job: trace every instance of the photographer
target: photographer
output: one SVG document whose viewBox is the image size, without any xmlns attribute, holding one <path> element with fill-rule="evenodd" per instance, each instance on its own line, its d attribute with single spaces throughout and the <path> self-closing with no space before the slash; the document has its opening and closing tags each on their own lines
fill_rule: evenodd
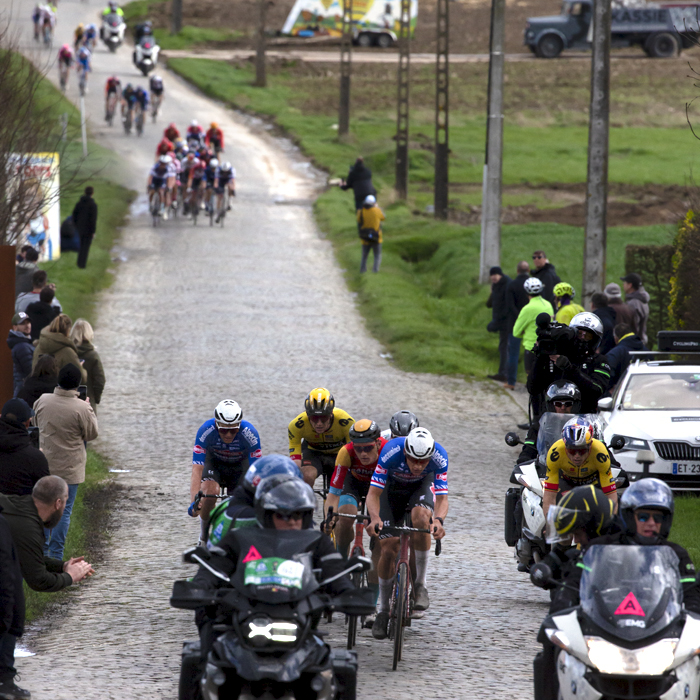
<svg viewBox="0 0 700 700">
<path fill-rule="evenodd" d="M 533 424 L 537 424 L 540 416 L 545 409 L 545 391 L 554 382 L 562 378 L 577 385 L 581 395 L 581 413 L 598 413 L 597 401 L 607 392 L 611 378 L 611 371 L 605 356 L 595 354 L 603 335 L 603 325 L 598 317 L 588 312 L 575 315 L 568 327 L 561 324 L 552 323 L 545 313 L 537 316 L 537 342 L 533 349 L 535 360 L 527 382 Z M 529 436 L 517 461 L 536 458 L 537 451 Z"/>
</svg>

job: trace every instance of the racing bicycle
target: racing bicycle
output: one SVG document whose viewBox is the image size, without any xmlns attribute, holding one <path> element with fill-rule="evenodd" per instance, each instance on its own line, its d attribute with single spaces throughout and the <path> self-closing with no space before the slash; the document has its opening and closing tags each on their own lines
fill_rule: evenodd
<svg viewBox="0 0 700 700">
<path fill-rule="evenodd" d="M 64 61 L 59 59 L 59 79 L 60 85 L 62 92 L 66 91 L 67 84 L 69 73 L 69 65 L 64 62 Z"/>
<path fill-rule="evenodd" d="M 153 123 L 155 123 L 159 112 L 160 104 L 161 106 L 162 96 L 159 94 L 152 94 L 151 110 L 150 111 Z"/>
<path fill-rule="evenodd" d="M 144 122 L 144 118 L 143 109 L 140 103 L 138 101 L 134 106 L 135 113 L 134 116 L 134 125 L 136 130 L 137 136 L 142 136 L 143 132 Z"/>
<path fill-rule="evenodd" d="M 107 99 L 106 110 L 106 120 L 109 125 L 112 126 L 116 109 L 117 101 L 117 97 L 116 93 L 110 93 Z"/>
<path fill-rule="evenodd" d="M 216 220 L 223 228 L 225 216 L 228 209 L 229 201 L 229 193 L 228 186 L 225 186 L 222 193 L 216 193 L 216 200 L 218 203 Z"/>
<path fill-rule="evenodd" d="M 88 68 L 82 65 L 80 69 L 79 87 L 80 95 L 84 96 L 86 92 Z"/>
<path fill-rule="evenodd" d="M 123 116 L 122 118 L 124 129 L 126 134 L 129 135 L 131 131 L 133 118 L 132 111 L 130 106 L 126 109 L 126 113 L 123 112 Z"/>
<path fill-rule="evenodd" d="M 158 226 L 162 217 L 164 206 L 164 198 L 160 187 L 153 190 L 150 203 L 150 210 L 152 217 L 154 227 Z"/>
</svg>

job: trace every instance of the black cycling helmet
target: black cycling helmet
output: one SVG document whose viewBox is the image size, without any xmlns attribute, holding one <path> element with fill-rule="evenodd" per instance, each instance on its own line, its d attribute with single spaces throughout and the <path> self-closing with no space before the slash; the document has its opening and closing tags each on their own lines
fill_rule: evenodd
<svg viewBox="0 0 700 700">
<path fill-rule="evenodd" d="M 571 407 L 565 412 L 573 414 L 578 414 L 581 410 L 581 393 L 575 384 L 564 379 L 560 379 L 550 385 L 546 392 L 546 412 L 556 412 L 554 402 L 557 401 L 571 402 Z"/>
<path fill-rule="evenodd" d="M 414 428 L 419 427 L 419 422 L 416 416 L 411 411 L 403 410 L 394 414 L 390 421 L 390 430 L 393 438 L 401 436 L 406 437 Z"/>
<path fill-rule="evenodd" d="M 603 535 L 607 533 L 614 521 L 614 510 L 612 502 L 603 492 L 592 485 L 576 487 L 563 496 L 557 505 L 550 507 L 547 518 L 547 542 L 553 543 L 569 539 L 576 530 L 583 528 L 589 540 Z"/>
<path fill-rule="evenodd" d="M 254 505 L 257 520 L 262 528 L 275 529 L 274 523 L 272 518 L 274 513 L 282 513 L 286 515 L 295 512 L 303 512 L 302 529 L 310 529 L 313 524 L 313 515 L 316 505 L 315 495 L 311 487 L 302 480 L 288 474 L 276 474 L 262 480 L 256 489 Z"/>
<path fill-rule="evenodd" d="M 243 486 L 246 491 L 251 494 L 255 494 L 257 487 L 262 480 L 271 476 L 281 474 L 286 474 L 302 480 L 302 475 L 299 468 L 292 459 L 285 455 L 277 454 L 270 454 L 261 458 L 248 468 L 243 479 Z"/>
<path fill-rule="evenodd" d="M 333 414 L 333 410 L 335 406 L 335 401 L 333 395 L 325 388 L 320 387 L 312 390 L 307 397 L 305 401 L 305 409 L 308 416 L 329 416 Z"/>
<path fill-rule="evenodd" d="M 381 433 L 380 429 L 376 422 L 369 419 L 361 419 L 352 426 L 349 432 L 349 437 L 351 442 L 360 444 L 364 443 L 366 444 L 375 442 L 380 437 Z"/>
<path fill-rule="evenodd" d="M 667 539 L 671 529 L 674 511 L 674 498 L 670 487 L 664 482 L 655 478 L 645 478 L 631 483 L 620 498 L 619 512 L 626 525 L 628 535 L 632 536 L 639 544 L 657 544 L 659 539 Z M 644 508 L 661 511 L 664 515 L 660 530 L 659 537 L 648 538 L 637 535 L 637 529 L 635 515 L 635 511 Z"/>
</svg>

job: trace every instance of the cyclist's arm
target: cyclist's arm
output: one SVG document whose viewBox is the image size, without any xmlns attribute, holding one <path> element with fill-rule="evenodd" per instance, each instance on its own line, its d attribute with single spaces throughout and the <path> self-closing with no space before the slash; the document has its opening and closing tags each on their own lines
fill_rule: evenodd
<svg viewBox="0 0 700 700">
<path fill-rule="evenodd" d="M 369 488 L 366 500 L 367 511 L 371 519 L 368 529 L 370 536 L 375 535 L 376 531 L 374 527 L 378 525 L 378 529 L 381 530 L 383 524 L 379 516 L 381 495 L 383 488 L 371 484 Z"/>
<path fill-rule="evenodd" d="M 302 440 L 305 423 L 304 418 L 305 414 L 301 414 L 289 423 L 288 427 L 289 449 L 289 456 L 299 466 L 301 466 L 302 456 Z"/>
<path fill-rule="evenodd" d="M 560 460 L 564 458 L 564 448 L 563 441 L 560 440 L 551 447 L 547 455 L 547 464 L 546 475 L 544 485 L 543 508 L 544 514 L 546 518 L 549 507 L 555 504 L 557 495 L 559 488 L 559 477 L 560 473 L 559 468 Z"/>
<path fill-rule="evenodd" d="M 615 513 L 617 512 L 618 498 L 616 487 L 616 483 L 612 475 L 612 471 L 609 453 L 603 442 L 599 446 L 595 444 L 595 449 L 591 451 L 591 458 L 595 460 L 595 464 L 598 469 L 601 488 L 613 504 Z"/>
<path fill-rule="evenodd" d="M 442 523 L 436 528 L 438 524 L 437 518 L 441 518 L 443 522 L 447 515 L 449 507 L 447 494 L 437 494 L 435 497 L 435 504 L 433 516 L 434 521 L 433 526 L 438 531 L 434 532 L 436 539 L 441 539 L 444 535 L 444 531 Z"/>
</svg>

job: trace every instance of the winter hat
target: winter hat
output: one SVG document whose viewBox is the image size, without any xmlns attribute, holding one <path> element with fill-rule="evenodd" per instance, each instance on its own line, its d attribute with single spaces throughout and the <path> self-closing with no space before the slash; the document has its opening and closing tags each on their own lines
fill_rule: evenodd
<svg viewBox="0 0 700 700">
<path fill-rule="evenodd" d="M 59 372 L 58 379 L 58 385 L 63 389 L 68 390 L 75 389 L 81 384 L 81 372 L 79 368 L 72 364 L 68 364 L 63 366 Z"/>
<path fill-rule="evenodd" d="M 504 275 L 500 266 L 494 266 L 490 268 L 490 270 L 489 275 L 493 275 L 497 274 L 500 275 Z"/>
<path fill-rule="evenodd" d="M 607 299 L 621 297 L 621 290 L 620 286 L 616 283 L 611 283 L 606 286 L 604 290 L 604 294 L 609 298 Z"/>
</svg>

